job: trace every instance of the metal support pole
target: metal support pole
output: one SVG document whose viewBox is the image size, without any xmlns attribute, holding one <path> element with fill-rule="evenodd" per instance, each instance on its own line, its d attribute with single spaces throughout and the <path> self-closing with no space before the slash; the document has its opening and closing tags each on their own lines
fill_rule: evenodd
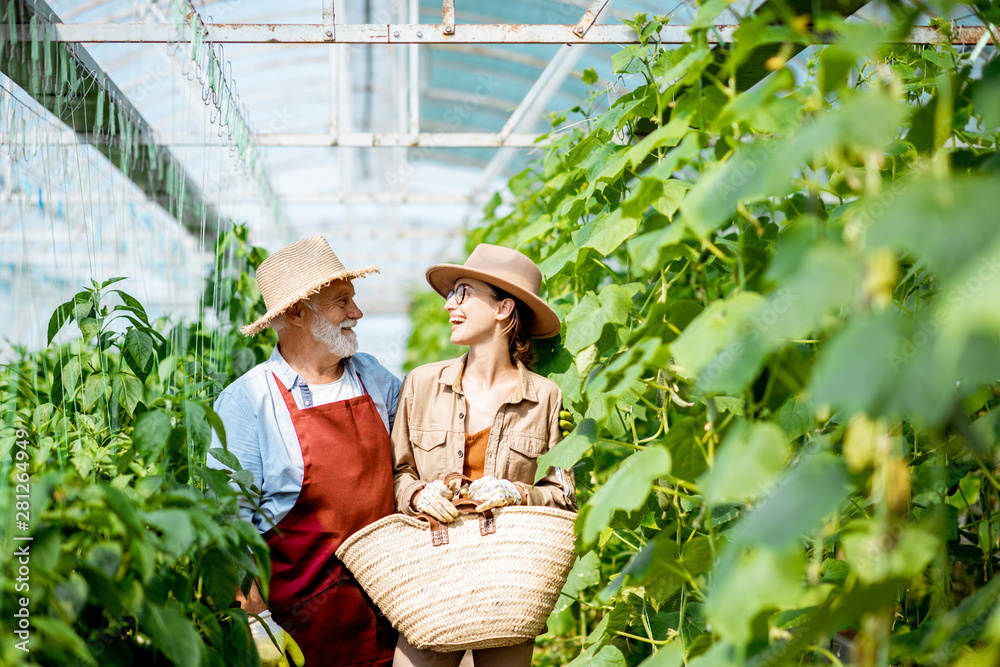
<svg viewBox="0 0 1000 667">
<path fill-rule="evenodd" d="M 610 0 L 594 0 L 576 26 L 573 31 L 579 37 L 583 37 L 594 23 Z"/>
<path fill-rule="evenodd" d="M 331 42 L 336 41 L 335 0 L 324 0 L 323 13 L 324 35 L 327 40 Z"/>
<path fill-rule="evenodd" d="M 443 13 L 442 22 L 444 35 L 453 35 L 455 30 L 455 0 L 443 0 Z"/>
<path fill-rule="evenodd" d="M 419 135 L 420 115 L 419 57 L 419 46 L 414 43 L 409 46 L 408 106 L 409 110 L 409 132 L 414 138 Z M 419 0 L 410 0 L 409 7 L 409 15 L 410 21 L 415 22 L 419 21 Z"/>
</svg>

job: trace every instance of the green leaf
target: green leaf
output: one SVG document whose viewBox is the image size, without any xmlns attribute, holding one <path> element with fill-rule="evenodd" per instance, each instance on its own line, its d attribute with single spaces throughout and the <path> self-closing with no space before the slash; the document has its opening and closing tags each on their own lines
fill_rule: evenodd
<svg viewBox="0 0 1000 667">
<path fill-rule="evenodd" d="M 153 410 L 141 415 L 137 421 L 133 434 L 133 443 L 137 450 L 143 455 L 143 459 L 148 463 L 157 459 L 167 443 L 172 427 L 171 416 L 160 410 Z"/>
<path fill-rule="evenodd" d="M 681 374 L 686 377 L 695 377 L 733 340 L 764 302 L 764 296 L 751 292 L 742 292 L 728 300 L 720 300 L 713 303 L 689 324 L 678 338 L 669 346 Z M 731 352 L 730 356 L 735 360 L 736 354 Z"/>
<path fill-rule="evenodd" d="M 581 76 L 582 82 L 587 85 L 592 85 L 597 82 L 598 78 L 596 71 L 592 68 L 585 68 Z"/>
<path fill-rule="evenodd" d="M 643 50 L 641 44 L 630 44 L 621 49 L 614 54 L 612 60 L 613 71 L 617 73 L 623 73 L 627 71 L 628 67 L 638 56 Z"/>
<path fill-rule="evenodd" d="M 636 109 L 646 101 L 634 92 L 625 95 L 618 99 L 608 111 L 598 117 L 596 127 L 607 132 L 613 133 L 620 129 L 627 121 L 636 117 Z"/>
<path fill-rule="evenodd" d="M 580 459 L 597 441 L 597 428 L 593 419 L 585 419 L 563 440 L 550 450 L 537 459 L 537 465 L 534 483 L 545 477 L 550 467 L 556 467 L 570 470 Z"/>
<path fill-rule="evenodd" d="M 82 374 L 82 365 L 79 356 L 71 356 L 64 364 L 60 372 L 60 377 L 64 394 L 67 398 L 73 394 L 79 384 L 83 381 Z"/>
<path fill-rule="evenodd" d="M 566 318 L 567 332 L 565 346 L 570 353 L 574 354 L 599 341 L 606 324 L 623 324 L 627 321 L 632 302 L 629 293 L 619 285 L 608 285 L 598 295 L 588 292 Z"/>
<path fill-rule="evenodd" d="M 208 454 L 212 456 L 229 469 L 233 471 L 240 471 L 242 468 L 237 457 L 226 449 L 218 448 L 213 448 L 208 450 Z"/>
<path fill-rule="evenodd" d="M 114 578 L 119 568 L 122 558 L 122 547 L 117 543 L 105 542 L 94 545 L 87 554 L 85 558 L 85 562 L 95 568 L 103 572 L 109 577 Z"/>
<path fill-rule="evenodd" d="M 647 272 L 658 270 L 674 259 L 685 256 L 689 253 L 689 248 L 681 243 L 685 236 L 686 229 L 681 224 L 671 224 L 661 229 L 642 234 L 631 239 L 627 243 L 628 254 L 637 267 Z M 680 181 L 667 181 L 671 183 Z"/>
<path fill-rule="evenodd" d="M 551 278 L 562 271 L 568 263 L 575 262 L 580 249 L 574 242 L 565 243 L 543 260 L 539 267 L 542 273 L 545 278 Z"/>
<path fill-rule="evenodd" d="M 623 212 L 619 207 L 608 214 L 599 217 L 573 233 L 573 244 L 578 248 L 593 248 L 603 257 L 611 254 L 638 230 L 639 222 L 637 218 L 625 218 Z"/>
<path fill-rule="evenodd" d="M 698 441 L 700 425 L 696 425 L 693 419 L 689 417 L 685 417 L 678 420 L 670 426 L 670 430 L 663 442 L 664 446 L 671 452 L 672 460 L 672 475 L 683 480 L 693 482 L 707 469 L 707 462 L 703 448 Z"/>
<path fill-rule="evenodd" d="M 146 531 L 140 520 L 133 501 L 116 488 L 105 485 L 98 486 L 103 493 L 110 507 L 134 536 L 144 536 Z"/>
<path fill-rule="evenodd" d="M 576 561 L 568 576 L 567 580 L 562 590 L 562 594 L 578 597 L 580 592 L 590 587 L 598 585 L 601 581 L 601 561 L 597 552 L 590 551 Z"/>
<path fill-rule="evenodd" d="M 185 421 L 185 427 L 187 428 L 189 443 L 199 451 L 205 451 L 210 446 L 212 429 L 204 407 L 199 403 L 192 401 L 184 401 Z"/>
<path fill-rule="evenodd" d="M 617 402 L 630 399 L 629 403 L 636 403 L 645 390 L 645 384 L 640 380 L 649 368 L 662 368 L 668 360 L 667 350 L 658 338 L 649 338 L 629 348 L 612 363 L 604 368 L 587 386 L 587 396 L 595 402 L 600 397 L 613 402 Z"/>
<path fill-rule="evenodd" d="M 212 408 L 204 407 L 203 409 L 205 417 L 224 448 L 227 448 L 227 441 L 224 424 L 219 416 Z"/>
<path fill-rule="evenodd" d="M 65 651 L 73 656 L 83 664 L 95 666 L 99 664 L 90 651 L 85 641 L 68 625 L 57 619 L 39 614 L 34 614 L 31 619 L 31 625 L 38 635 L 29 642 L 32 649 L 36 651 L 39 644 L 43 644 L 47 653 L 52 652 Z"/>
<path fill-rule="evenodd" d="M 837 409 L 844 409 L 851 413 L 864 412 L 871 414 L 880 414 L 889 394 L 894 388 L 898 370 L 893 364 L 893 355 L 897 354 L 899 334 L 898 319 L 890 315 L 877 315 L 850 322 L 846 328 L 826 344 L 820 357 L 813 375 L 811 395 L 817 404 L 828 404 Z M 908 391 L 906 387 L 900 387 L 896 390 Z"/>
<path fill-rule="evenodd" d="M 712 27 L 716 19 L 721 13 L 727 9 L 732 0 L 708 0 L 700 4 L 697 14 L 691 24 L 691 32 L 701 29 Z"/>
<path fill-rule="evenodd" d="M 189 513 L 185 510 L 177 509 L 166 509 L 144 513 L 144 520 L 161 532 L 161 540 L 166 552 L 176 558 L 184 554 L 197 538 Z"/>
<path fill-rule="evenodd" d="M 609 645 L 600 645 L 599 644 L 590 647 L 569 663 L 565 667 L 626 667 L 627 665 L 624 656 L 617 647 Z"/>
<path fill-rule="evenodd" d="M 127 293 L 121 290 L 116 289 L 110 291 L 115 293 L 120 297 L 127 308 L 138 315 L 144 323 L 148 326 L 148 317 L 143 307 L 139 301 Z"/>
<path fill-rule="evenodd" d="M 750 512 L 732 534 L 731 543 L 760 545 L 769 549 L 780 550 L 798 542 L 803 535 L 810 535 L 823 519 L 838 509 L 845 498 L 848 488 L 847 472 L 843 462 L 828 451 L 808 454 L 789 470 L 785 477 L 778 481 L 772 494 L 763 500 L 754 510 Z"/>
<path fill-rule="evenodd" d="M 821 92 L 826 96 L 837 90 L 846 81 L 848 73 L 856 65 L 857 53 L 836 44 L 824 48 L 819 57 L 820 65 L 820 71 L 819 80 Z"/>
<path fill-rule="evenodd" d="M 89 292 L 80 292 L 72 299 L 64 303 L 57 307 L 50 318 L 47 329 L 48 334 L 47 339 L 47 345 L 51 344 L 55 336 L 68 319 L 72 317 L 76 309 L 79 304 L 89 302 L 90 296 Z"/>
<path fill-rule="evenodd" d="M 642 662 L 639 667 L 683 667 L 685 657 L 684 650 L 680 641 L 674 641 L 664 646 L 660 647 L 658 651 Z"/>
<path fill-rule="evenodd" d="M 685 111 L 676 115 L 665 125 L 660 127 L 629 149 L 626 156 L 630 167 L 634 169 L 649 156 L 651 152 L 658 148 L 665 146 L 671 147 L 676 146 L 689 130 L 690 112 Z"/>
<path fill-rule="evenodd" d="M 1000 128 L 1000 61 L 995 57 L 984 66 L 982 78 L 974 93 L 974 104 L 986 127 L 995 129 Z"/>
<path fill-rule="evenodd" d="M 949 274 L 966 268 L 985 249 L 991 249 L 1000 232 L 992 222 L 1000 203 L 1000 178 L 980 175 L 941 178 L 936 175 L 926 175 L 906 183 L 899 183 L 884 191 L 864 199 L 848 214 L 852 224 L 867 231 L 866 244 L 870 247 L 889 245 L 906 249 L 927 262 L 933 271 L 943 274 Z"/>
<path fill-rule="evenodd" d="M 126 360 L 135 372 L 137 376 L 145 377 L 152 363 L 153 343 L 152 338 L 144 332 L 139 331 L 135 329 L 131 329 L 126 333 L 125 340 Z"/>
<path fill-rule="evenodd" d="M 87 342 L 93 339 L 100 331 L 100 324 L 98 320 L 92 317 L 83 317 L 78 319 L 78 324 L 81 330 L 81 337 L 83 341 Z"/>
<path fill-rule="evenodd" d="M 84 385 L 82 406 L 85 411 L 89 411 L 101 401 L 103 401 L 106 395 L 107 384 L 106 377 L 103 373 L 93 373 L 88 376 Z"/>
<path fill-rule="evenodd" d="M 198 575 L 203 583 L 203 595 L 208 599 L 208 603 L 219 609 L 226 609 L 234 598 L 234 592 L 238 585 L 238 576 L 234 562 L 220 550 L 216 548 L 211 548 L 201 555 L 198 565 Z"/>
<path fill-rule="evenodd" d="M 862 582 L 872 584 L 895 578 L 909 579 L 921 573 L 940 552 L 942 541 L 941 531 L 932 525 L 899 526 L 891 529 L 877 521 L 864 519 L 853 521 L 842 528 L 841 538 L 847 560 Z"/>
<path fill-rule="evenodd" d="M 745 645 L 752 637 L 752 621 L 762 611 L 794 608 L 802 598 L 804 589 L 800 583 L 806 573 L 804 557 L 799 547 L 790 545 L 779 551 L 768 549 L 749 549 L 741 545 L 728 545 L 729 549 L 717 569 L 705 603 L 705 610 L 714 632 L 738 646 Z"/>
<path fill-rule="evenodd" d="M 121 372 L 116 376 L 116 380 L 120 383 L 120 390 L 118 396 L 120 405 L 125 409 L 128 414 L 132 415 L 136 406 L 142 397 L 143 385 L 136 376 L 125 372 Z"/>
<path fill-rule="evenodd" d="M 782 404 L 774 416 L 774 420 L 782 429 L 790 440 L 794 440 L 809 432 L 814 426 L 815 421 L 814 416 L 815 410 L 811 401 L 800 396 L 792 396 Z"/>
<path fill-rule="evenodd" d="M 166 656 L 176 667 L 200 667 L 202 660 L 203 641 L 178 603 L 172 602 L 162 606 L 147 602 L 140 617 L 141 627 L 149 636 L 154 646 Z"/>
<path fill-rule="evenodd" d="M 609 523 L 614 513 L 619 510 L 630 512 L 640 508 L 649 496 L 652 483 L 661 476 L 669 474 L 671 466 L 671 458 L 669 452 L 661 447 L 652 446 L 629 456 L 603 486 L 599 487 L 585 507 L 590 511 L 581 514 L 577 524 L 582 524 L 581 536 L 584 544 L 592 544 Z"/>
<path fill-rule="evenodd" d="M 681 208 L 685 223 L 697 236 L 705 238 L 733 216 L 739 203 L 755 202 L 770 197 L 789 195 L 796 188 L 795 175 L 799 170 L 838 148 L 854 150 L 880 149 L 891 141 L 906 112 L 905 108 L 899 101 L 884 93 L 875 91 L 851 95 L 835 110 L 818 114 L 798 128 L 792 136 L 781 140 L 760 140 L 738 147 L 732 159 L 722 165 L 716 164 L 701 177 L 686 197 Z"/>
<path fill-rule="evenodd" d="M 727 435 L 715 460 L 715 465 L 700 483 L 708 503 L 740 502 L 753 498 L 767 492 L 769 485 L 783 469 L 789 457 L 789 447 L 784 433 L 775 424 L 763 423 L 748 423 L 741 420 Z"/>
</svg>

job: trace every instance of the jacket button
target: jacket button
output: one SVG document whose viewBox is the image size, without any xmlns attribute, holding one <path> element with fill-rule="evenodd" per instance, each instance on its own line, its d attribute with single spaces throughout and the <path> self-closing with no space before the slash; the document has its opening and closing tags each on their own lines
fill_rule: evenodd
<svg viewBox="0 0 1000 667">
<path fill-rule="evenodd" d="M 464 451 L 462 450 L 458 450 L 458 454 L 459 458 L 462 458 L 464 455 Z"/>
<path fill-rule="evenodd" d="M 459 416 L 460 419 L 464 419 L 464 413 L 460 413 Z"/>
</svg>

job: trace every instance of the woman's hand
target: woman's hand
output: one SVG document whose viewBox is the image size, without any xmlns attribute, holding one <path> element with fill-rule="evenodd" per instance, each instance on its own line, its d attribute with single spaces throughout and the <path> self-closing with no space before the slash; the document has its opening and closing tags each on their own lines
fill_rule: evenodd
<svg viewBox="0 0 1000 667">
<path fill-rule="evenodd" d="M 435 480 L 424 487 L 415 498 L 413 505 L 415 509 L 445 523 L 450 523 L 458 518 L 459 513 L 451 501 L 454 495 L 453 491 L 441 480 Z"/>
<path fill-rule="evenodd" d="M 478 503 L 476 511 L 481 512 L 491 509 L 510 505 L 521 504 L 521 495 L 514 483 L 504 479 L 499 479 L 489 476 L 485 476 L 472 482 L 469 488 L 469 498 Z"/>
</svg>

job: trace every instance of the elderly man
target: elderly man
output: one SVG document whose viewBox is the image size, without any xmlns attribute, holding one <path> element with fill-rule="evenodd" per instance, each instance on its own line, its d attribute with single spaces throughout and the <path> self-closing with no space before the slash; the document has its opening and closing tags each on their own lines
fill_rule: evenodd
<svg viewBox="0 0 1000 667">
<path fill-rule="evenodd" d="M 273 572 L 266 606 L 255 591 L 241 603 L 250 613 L 260 613 L 283 642 L 282 627 L 302 649 L 307 665 L 389 666 L 392 662 L 396 633 L 363 594 L 348 570 L 335 557 L 336 548 L 352 533 L 394 511 L 390 434 L 401 382 L 369 355 L 358 353 L 354 325 L 363 316 L 355 301 L 352 280 L 378 270 L 374 267 L 347 271 L 324 239 L 319 236 L 301 240 L 271 255 L 257 270 L 257 279 L 268 313 L 240 330 L 249 337 L 271 325 L 280 340 L 268 360 L 247 372 L 222 392 L 214 407 L 225 425 L 228 449 L 252 475 L 262 494 L 258 507 L 241 500 L 241 518 L 252 523 L 263 535 L 271 550 Z M 267 650 L 267 635 L 260 626 L 254 628 L 262 654 Z"/>
</svg>

